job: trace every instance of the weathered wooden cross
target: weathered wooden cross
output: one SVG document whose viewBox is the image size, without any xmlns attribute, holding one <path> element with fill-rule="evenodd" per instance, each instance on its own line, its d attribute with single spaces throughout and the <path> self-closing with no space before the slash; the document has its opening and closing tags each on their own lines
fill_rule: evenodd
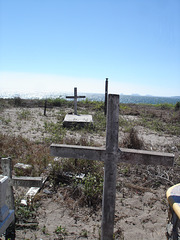
<svg viewBox="0 0 180 240">
<path fill-rule="evenodd" d="M 14 209 L 14 196 L 12 188 L 14 186 L 31 187 L 41 187 L 43 183 L 43 178 L 41 177 L 26 177 L 24 176 L 20 177 L 12 176 L 12 159 L 10 158 L 1 158 L 1 165 L 3 173 L 3 175 L 8 176 L 9 180 L 9 182 L 7 190 L 7 195 L 6 199 L 8 206 L 10 209 Z"/>
<path fill-rule="evenodd" d="M 162 153 L 139 150 L 127 149 L 123 148 L 119 149 L 118 146 L 119 117 L 119 95 L 113 95 L 109 94 L 108 97 L 107 125 L 106 128 L 106 148 L 101 148 L 80 146 L 70 145 L 52 144 L 50 148 L 51 150 L 51 155 L 56 156 L 62 157 L 79 159 L 96 160 L 104 161 L 105 166 L 104 169 L 104 184 L 103 193 L 102 216 L 101 239 L 104 240 L 113 240 L 114 221 L 115 207 L 116 183 L 116 179 L 117 163 L 122 162 L 135 164 L 156 165 L 161 165 L 172 166 L 173 164 L 174 155 L 169 153 Z"/>
<path fill-rule="evenodd" d="M 77 115 L 77 99 L 80 98 L 85 98 L 85 96 L 77 96 L 77 89 L 75 86 L 74 91 L 74 96 L 66 96 L 66 98 L 73 98 L 74 100 L 74 114 Z"/>
</svg>

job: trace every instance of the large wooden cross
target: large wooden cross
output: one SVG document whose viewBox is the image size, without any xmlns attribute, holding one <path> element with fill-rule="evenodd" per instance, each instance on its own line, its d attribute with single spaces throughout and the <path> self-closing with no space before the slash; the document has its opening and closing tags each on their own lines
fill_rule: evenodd
<svg viewBox="0 0 180 240">
<path fill-rule="evenodd" d="M 102 216 L 101 239 L 104 240 L 113 240 L 114 221 L 115 207 L 116 183 L 116 179 L 117 163 L 122 162 L 135 164 L 156 165 L 161 165 L 172 166 L 173 164 L 174 155 L 169 153 L 163 153 L 140 150 L 127 149 L 123 148 L 119 149 L 118 146 L 119 117 L 119 95 L 113 95 L 109 94 L 108 97 L 107 125 L 106 128 L 106 148 L 86 147 L 84 146 L 70 145 L 52 144 L 50 148 L 51 150 L 51 155 L 60 157 L 80 159 L 95 160 L 104 161 L 105 166 L 104 169 L 104 182 L 103 193 Z"/>
<path fill-rule="evenodd" d="M 85 98 L 85 96 L 77 96 L 77 89 L 75 86 L 74 91 L 74 96 L 66 96 L 66 98 L 73 98 L 74 100 L 74 114 L 77 115 L 77 99 L 80 98 Z"/>
</svg>

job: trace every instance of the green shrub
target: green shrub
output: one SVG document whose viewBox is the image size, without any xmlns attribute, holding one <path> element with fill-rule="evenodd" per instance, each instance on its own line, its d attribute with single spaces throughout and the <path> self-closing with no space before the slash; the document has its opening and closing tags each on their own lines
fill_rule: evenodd
<svg viewBox="0 0 180 240">
<path fill-rule="evenodd" d="M 176 111 L 180 110 L 180 102 L 177 102 L 175 105 L 175 111 Z"/>
<path fill-rule="evenodd" d="M 88 206 L 92 206 L 98 204 L 100 200 L 101 202 L 103 190 L 103 180 L 102 176 L 98 174 L 88 173 L 86 177 L 85 176 L 82 182 L 83 184 L 83 193 L 85 197 L 88 204 Z"/>
<path fill-rule="evenodd" d="M 23 106 L 22 105 L 23 100 L 19 97 L 14 97 L 14 105 L 17 107 Z"/>
<path fill-rule="evenodd" d="M 173 104 L 166 103 L 163 103 L 159 104 L 155 104 L 152 106 L 157 107 L 163 110 L 168 110 L 173 108 Z M 151 107 L 151 104 L 150 105 Z"/>
<path fill-rule="evenodd" d="M 67 235 L 67 232 L 65 228 L 64 228 L 60 225 L 61 226 L 57 226 L 55 230 L 55 233 L 62 236 L 61 237 L 60 239 L 64 239 L 65 238 L 61 238 L 66 235 Z"/>
</svg>

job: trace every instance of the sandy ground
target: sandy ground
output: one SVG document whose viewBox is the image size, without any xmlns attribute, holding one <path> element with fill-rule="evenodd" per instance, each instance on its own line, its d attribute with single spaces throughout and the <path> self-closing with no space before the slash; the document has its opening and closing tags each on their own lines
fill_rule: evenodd
<svg viewBox="0 0 180 240">
<path fill-rule="evenodd" d="M 115 228 L 115 239 L 136 240 L 166 239 L 166 229 L 168 213 L 168 206 L 165 194 L 168 187 L 175 183 L 179 182 L 179 177 L 171 181 L 168 177 L 173 174 L 177 176 L 177 172 L 172 168 L 159 168 L 143 166 L 128 166 L 128 170 L 126 174 L 121 170 L 127 166 L 124 166 L 118 167 L 116 199 Z M 41 239 L 45 240 L 66 239 L 100 239 L 101 217 L 101 208 L 96 210 L 86 207 L 79 207 L 76 200 L 66 197 L 66 189 L 60 187 L 57 192 L 53 192 L 49 182 L 47 182 L 39 194 L 39 201 L 40 205 L 37 211 L 37 215 L 38 229 L 34 230 L 26 228 L 22 229 L 16 231 L 17 239 Z M 35 141 L 42 141 L 47 135 L 43 129 L 45 121 L 56 122 L 58 114 L 60 114 L 58 109 L 48 110 L 48 117 L 43 116 L 43 109 L 38 108 L 28 109 L 31 113 L 25 120 L 20 119 L 19 117 L 23 110 L 18 108 L 10 108 L 3 111 L 0 115 L 0 132 L 6 134 L 21 135 Z M 179 155 L 178 149 L 180 137 L 160 134 L 151 131 L 140 126 L 136 126 L 139 138 L 143 141 L 147 150 L 152 150 L 166 152 L 174 152 L 177 158 Z M 101 146 L 105 145 L 105 136 L 93 135 L 89 134 L 88 137 L 96 145 Z M 126 134 L 120 131 L 119 136 L 119 142 L 121 143 Z M 61 226 L 61 233 L 58 234 L 54 231 Z M 71 137 L 76 139 L 80 138 L 79 134 L 76 134 Z M 124 116 L 124 118 L 132 118 L 136 118 L 133 116 Z M 160 184 L 156 185 L 159 180 Z"/>
</svg>

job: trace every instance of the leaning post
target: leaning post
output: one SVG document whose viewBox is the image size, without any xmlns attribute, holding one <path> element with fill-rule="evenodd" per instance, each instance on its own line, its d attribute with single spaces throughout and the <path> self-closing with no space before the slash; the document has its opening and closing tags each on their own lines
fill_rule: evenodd
<svg viewBox="0 0 180 240">
<path fill-rule="evenodd" d="M 107 154 L 105 159 L 104 178 L 103 198 L 102 209 L 102 223 L 101 240 L 108 240 L 113 239 L 114 221 L 115 208 L 116 186 L 116 176 L 117 168 L 118 154 L 117 156 L 118 148 L 118 142 L 119 120 L 119 95 L 109 95 L 108 104 L 107 124 L 106 129 L 106 148 Z"/>
</svg>

